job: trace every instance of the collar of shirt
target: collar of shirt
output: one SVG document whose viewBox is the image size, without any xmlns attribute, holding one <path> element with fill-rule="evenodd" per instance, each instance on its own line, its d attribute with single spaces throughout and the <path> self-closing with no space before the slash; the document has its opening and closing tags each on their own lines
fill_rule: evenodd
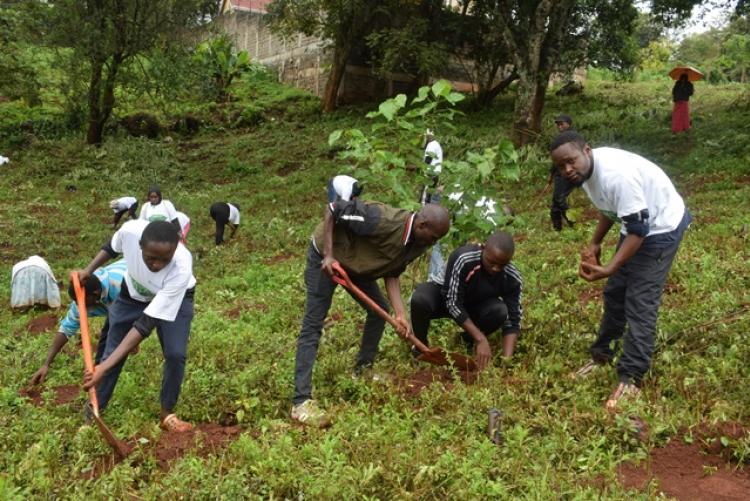
<svg viewBox="0 0 750 501">
<path fill-rule="evenodd" d="M 403 236 L 403 245 L 405 246 L 408 244 L 411 237 L 414 219 L 417 214 L 414 213 L 406 219 Z"/>
</svg>

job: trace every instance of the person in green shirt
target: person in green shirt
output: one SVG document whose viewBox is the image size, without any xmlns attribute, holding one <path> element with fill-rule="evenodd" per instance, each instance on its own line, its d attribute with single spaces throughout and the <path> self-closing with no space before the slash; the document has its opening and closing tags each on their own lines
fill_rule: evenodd
<svg viewBox="0 0 750 501">
<path fill-rule="evenodd" d="M 338 261 L 356 285 L 385 310 L 389 308 L 375 280 L 384 277 L 387 294 L 394 311 L 401 335 L 411 332 L 401 296 L 399 276 L 409 264 L 447 233 L 450 227 L 450 217 L 446 209 L 438 205 L 428 204 L 417 213 L 395 208 L 376 202 L 363 202 L 357 199 L 352 201 L 340 200 L 327 205 L 324 220 L 315 230 L 308 250 L 305 281 L 307 291 L 305 311 L 297 346 L 295 373 L 295 392 L 291 417 L 302 424 L 323 427 L 330 423 L 328 416 L 312 399 L 312 374 L 325 317 L 330 307 L 336 284 L 331 278 L 333 262 Z M 372 366 L 385 325 L 385 321 L 372 311 L 368 311 L 360 351 L 356 360 L 355 373 Z"/>
</svg>

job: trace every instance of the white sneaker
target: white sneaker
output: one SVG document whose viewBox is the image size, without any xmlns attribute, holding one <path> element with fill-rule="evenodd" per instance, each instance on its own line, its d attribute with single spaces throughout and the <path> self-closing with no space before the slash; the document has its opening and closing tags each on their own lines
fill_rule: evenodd
<svg viewBox="0 0 750 501">
<path fill-rule="evenodd" d="M 320 428 L 325 428 L 331 424 L 330 418 L 324 410 L 320 408 L 314 400 L 309 399 L 301 404 L 292 407 L 291 416 L 292 420 L 296 421 L 304 425 L 314 426 Z"/>
</svg>

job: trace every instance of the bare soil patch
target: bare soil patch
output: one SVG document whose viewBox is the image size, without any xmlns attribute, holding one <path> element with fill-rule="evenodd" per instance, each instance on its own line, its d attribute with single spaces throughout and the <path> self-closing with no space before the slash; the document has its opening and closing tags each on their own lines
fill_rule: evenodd
<svg viewBox="0 0 750 501">
<path fill-rule="evenodd" d="M 713 429 L 702 427 L 693 431 L 694 441 L 690 445 L 679 438 L 675 438 L 664 447 L 652 450 L 649 459 L 638 465 L 628 463 L 618 466 L 618 477 L 624 487 L 641 491 L 646 490 L 650 483 L 654 482 L 658 490 L 668 496 L 683 500 L 703 500 L 710 499 L 716 501 L 745 500 L 750 499 L 750 472 L 739 465 L 726 462 L 730 455 L 721 443 L 720 437 L 738 439 L 750 433 L 749 429 L 737 423 L 722 423 Z"/>
<path fill-rule="evenodd" d="M 55 394 L 53 402 L 56 405 L 65 405 L 75 400 L 81 393 L 81 387 L 78 385 L 72 384 L 74 385 L 63 385 L 52 388 Z M 30 399 L 33 405 L 38 406 L 42 406 L 44 403 L 43 394 L 44 389 L 39 387 L 33 387 L 29 388 L 24 388 L 19 391 L 19 395 Z"/>
<path fill-rule="evenodd" d="M 586 306 L 589 302 L 594 301 L 601 302 L 603 295 L 603 287 L 591 287 L 593 288 L 588 288 L 579 293 L 578 299 L 581 306 Z"/>
<path fill-rule="evenodd" d="M 268 258 L 263 261 L 264 264 L 269 265 L 277 264 L 288 260 L 292 258 L 296 257 L 296 254 L 292 252 L 283 252 L 272 257 Z"/>
<path fill-rule="evenodd" d="M 241 426 L 224 426 L 214 423 L 203 423 L 195 426 L 193 430 L 183 433 L 163 431 L 156 442 L 141 444 L 140 437 L 134 437 L 124 442 L 125 447 L 132 453 L 126 458 L 120 458 L 113 453 L 103 458 L 93 466 L 91 470 L 84 475 L 85 479 L 96 478 L 111 471 L 115 466 L 123 461 L 129 461 L 135 465 L 142 461 L 146 457 L 153 457 L 162 471 L 168 471 L 174 462 L 188 453 L 193 453 L 199 457 L 204 458 L 227 447 L 229 443 L 239 437 L 243 430 Z M 143 451 L 143 455 L 134 455 L 132 452 L 139 448 Z"/>
<path fill-rule="evenodd" d="M 57 322 L 57 316 L 53 314 L 48 314 L 33 319 L 28 322 L 27 327 L 27 331 L 32 334 L 39 334 L 53 330 L 56 326 Z"/>
<path fill-rule="evenodd" d="M 416 397 L 424 390 L 434 384 L 440 384 L 447 391 L 451 391 L 455 385 L 456 381 L 456 377 L 451 370 L 444 368 L 426 368 L 419 371 L 406 378 L 395 378 L 395 383 L 399 391 L 404 395 L 408 397 Z M 456 375 L 466 385 L 472 384 L 477 380 L 478 372 L 461 371 L 457 371 Z"/>
</svg>

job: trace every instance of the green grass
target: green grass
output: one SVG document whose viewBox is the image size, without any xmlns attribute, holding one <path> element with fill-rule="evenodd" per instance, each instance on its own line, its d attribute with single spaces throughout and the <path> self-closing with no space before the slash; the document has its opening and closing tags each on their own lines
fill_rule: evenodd
<svg viewBox="0 0 750 501">
<path fill-rule="evenodd" d="M 0 251 L 3 261 L 0 297 L 9 298 L 10 265 L 33 254 L 42 254 L 62 280 L 70 269 L 84 266 L 109 235 L 109 198 L 131 194 L 144 199 L 147 184 L 158 180 L 166 197 L 193 219 L 189 245 L 194 257 L 198 289 L 186 377 L 178 412 L 191 422 L 218 422 L 230 414 L 241 415 L 246 432 L 225 450 L 205 459 L 189 453 L 164 473 L 152 459 L 124 463 L 90 481 L 84 475 L 109 452 L 95 430 L 81 427 L 81 398 L 72 405 L 35 407 L 17 394 L 43 360 L 52 335 L 29 336 L 24 325 L 45 312 L 0 313 L 3 331 L 0 335 L 0 498 L 191 498 L 364 498 L 647 499 L 656 492 L 626 492 L 614 479 L 618 462 L 644 458 L 648 452 L 696 423 L 750 419 L 747 368 L 749 315 L 732 316 L 750 302 L 747 256 L 750 206 L 750 131 L 747 87 L 697 85 L 692 107 L 695 128 L 689 137 L 672 138 L 669 129 L 670 83 L 591 82 L 582 97 L 549 97 L 545 110 L 545 137 L 553 136 L 552 116 L 566 111 L 593 144 L 629 148 L 657 161 L 672 177 L 696 218 L 672 269 L 659 320 L 657 350 L 642 400 L 632 408 L 646 420 L 652 433 L 647 444 L 633 439 L 626 419 L 609 415 L 601 405 L 616 381 L 612 370 L 577 383 L 567 376 L 582 363 L 600 317 L 600 302 L 580 303 L 579 296 L 603 286 L 584 283 L 576 274 L 578 254 L 595 227 L 584 193 L 576 192 L 570 200 L 579 225 L 558 235 L 550 230 L 546 197 L 534 197 L 545 183 L 548 163 L 542 150 L 528 150 L 520 181 L 495 186 L 522 217 L 513 229 L 520 237 L 514 261 L 525 278 L 524 333 L 513 361 L 496 361 L 473 386 L 458 383 L 450 393 L 435 385 L 415 398 L 402 395 L 395 384 L 367 383 L 350 379 L 363 313 L 345 293 L 338 291 L 331 311 L 344 315 L 323 337 L 314 375 L 315 396 L 335 415 L 335 425 L 327 431 L 299 429 L 289 424 L 295 344 L 304 302 L 303 266 L 308 238 L 322 211 L 326 179 L 342 168 L 329 154 L 326 139 L 332 130 L 366 124 L 363 109 L 344 109 L 331 116 L 319 117 L 304 94 L 267 83 L 238 86 L 236 107 L 257 107 L 264 119 L 250 127 L 211 126 L 191 138 L 157 141 L 115 136 L 100 149 L 85 146 L 80 135 L 54 139 L 25 137 L 23 145 L 1 153 L 12 158 L 0 179 Z M 140 354 L 129 360 L 105 419 L 119 436 L 157 439 L 158 398 L 162 360 L 157 340 L 147 339 Z M 513 100 L 504 96 L 492 109 L 460 118 L 456 133 L 443 141 L 447 156 L 493 144 L 508 131 Z M 234 242 L 214 249 L 208 207 L 215 200 L 237 200 L 243 207 L 243 224 Z M 387 328 L 376 370 L 404 380 L 416 371 L 405 345 Z M 81 362 L 71 342 L 54 363 L 46 387 L 80 382 Z M 494 447 L 484 435 L 488 408 L 502 409 L 504 444 Z M 430 338 L 452 349 L 460 348 L 454 324 L 438 321 Z M 402 276 L 404 298 L 426 273 L 423 260 Z M 386 200 L 388 194 L 368 185 L 368 192 Z"/>
</svg>

